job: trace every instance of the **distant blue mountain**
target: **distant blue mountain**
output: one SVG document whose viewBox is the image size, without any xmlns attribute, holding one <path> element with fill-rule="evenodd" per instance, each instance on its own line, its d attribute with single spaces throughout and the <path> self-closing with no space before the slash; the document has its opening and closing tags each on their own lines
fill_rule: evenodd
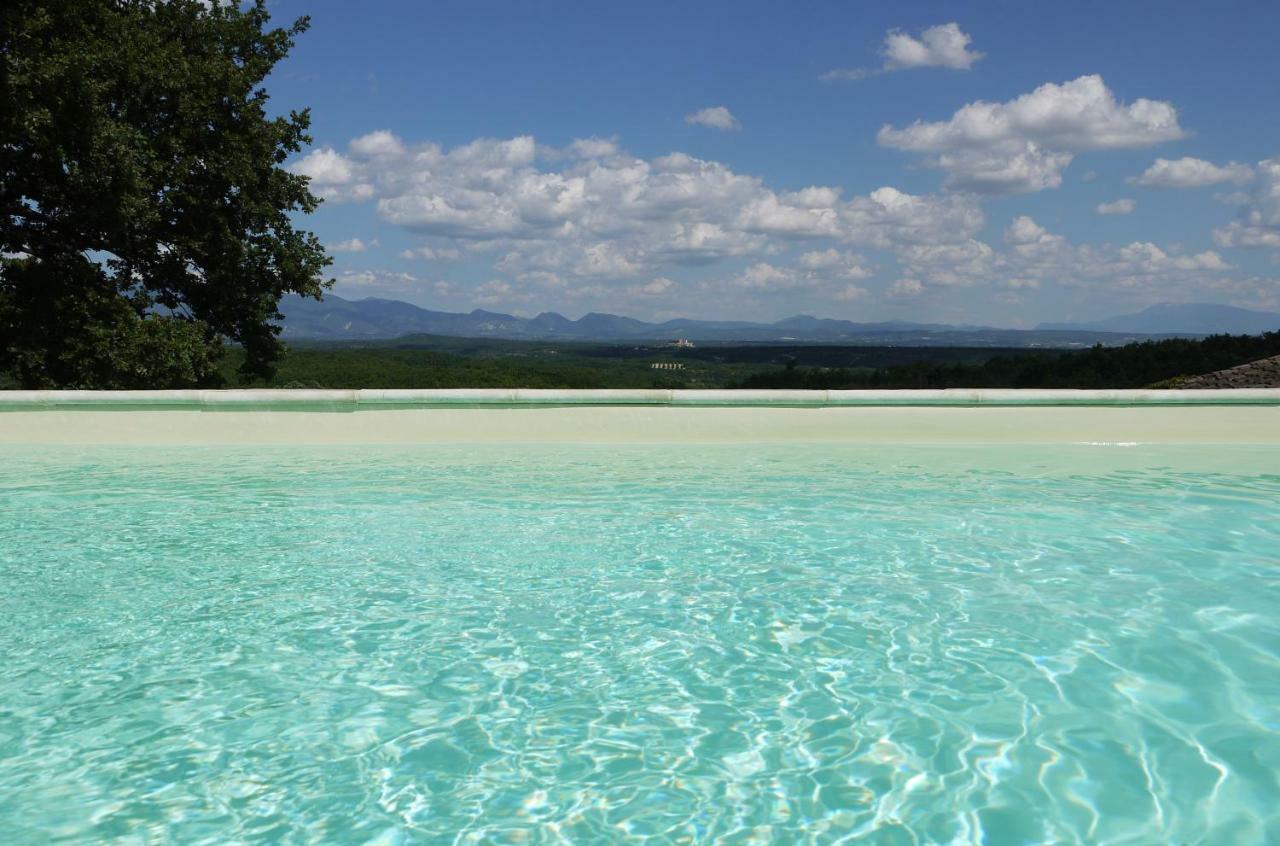
<svg viewBox="0 0 1280 846">
<path fill-rule="evenodd" d="M 894 321 L 861 323 L 799 314 L 773 323 L 676 319 L 656 324 L 613 314 L 589 313 L 575 321 L 550 311 L 528 318 L 477 309 L 468 313 L 432 311 L 402 301 L 374 298 L 349 300 L 328 293 L 321 302 L 292 295 L 283 298 L 280 308 L 285 317 L 282 336 L 287 340 L 383 340 L 418 334 L 501 339 L 634 342 L 668 341 L 680 338 L 706 342 L 779 343 L 815 343 L 920 346 L 925 345 L 1074 347 L 1096 343 L 1117 344 L 1154 335 L 1207 334 L 1218 332 L 1253 333 L 1280 328 L 1280 316 L 1223 306 L 1158 306 L 1141 313 L 1087 324 L 1043 324 L 1034 331 Z"/>
<path fill-rule="evenodd" d="M 1269 331 L 1280 331 L 1280 313 L 1258 311 L 1226 305 L 1197 303 L 1180 304 L 1156 304 L 1136 313 L 1121 315 L 1090 322 L 1076 323 L 1041 323 L 1036 329 L 1063 331 L 1096 331 L 1197 336 L 1215 334 L 1258 334 Z"/>
<path fill-rule="evenodd" d="M 321 302 L 291 295 L 281 300 L 281 312 L 285 315 L 283 337 L 287 339 L 387 339 L 412 334 L 519 339 L 624 340 L 667 340 L 684 337 L 701 340 L 763 341 L 798 340 L 846 340 L 863 335 L 915 331 L 946 331 L 958 328 L 939 324 L 919 324 L 899 322 L 859 323 L 800 315 L 770 324 L 741 321 L 703 321 L 678 318 L 658 324 L 606 313 L 589 313 L 574 321 L 554 312 L 544 312 L 531 319 L 481 310 L 463 313 L 433 311 L 400 301 L 375 298 L 350 300 L 328 293 Z"/>
</svg>

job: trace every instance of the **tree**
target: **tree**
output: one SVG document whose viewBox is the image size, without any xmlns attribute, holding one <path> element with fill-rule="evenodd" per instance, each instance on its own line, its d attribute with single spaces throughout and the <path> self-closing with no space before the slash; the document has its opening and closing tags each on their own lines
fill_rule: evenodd
<svg viewBox="0 0 1280 846">
<path fill-rule="evenodd" d="M 290 216 L 317 208 L 306 178 L 284 170 L 285 159 L 310 141 L 308 111 L 270 118 L 263 81 L 309 24 L 305 17 L 284 29 L 269 29 L 265 0 L 246 8 L 236 2 L 184 0 L 9 0 L 0 7 L 0 291 L 0 370 L 26 387 L 138 388 L 216 385 L 224 338 L 244 347 L 243 379 L 270 375 L 284 348 L 278 337 L 279 300 L 287 291 L 318 298 L 330 283 L 321 276 L 329 261 L 314 234 L 295 229 Z"/>
</svg>

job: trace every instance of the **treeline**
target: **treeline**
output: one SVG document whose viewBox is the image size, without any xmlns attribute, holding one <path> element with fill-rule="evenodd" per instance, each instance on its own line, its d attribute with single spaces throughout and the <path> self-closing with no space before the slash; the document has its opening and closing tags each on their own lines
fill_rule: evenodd
<svg viewBox="0 0 1280 846">
<path fill-rule="evenodd" d="M 288 388 L 381 389 L 506 388 L 579 388 L 688 387 L 684 372 L 651 371 L 646 363 L 623 364 L 572 356 L 533 357 L 506 355 L 460 355 L 429 350 L 355 346 L 317 347 L 293 348 L 281 361 L 272 379 L 253 382 L 252 387 Z M 223 365 L 227 382 L 232 384 L 243 353 L 233 348 Z M 728 387 L 744 374 L 737 370 L 714 387 Z"/>
<path fill-rule="evenodd" d="M 280 363 L 274 379 L 265 386 L 273 387 L 415 389 L 522 387 L 586 388 L 600 386 L 600 374 L 588 368 L 559 365 L 542 365 L 498 359 L 476 358 L 417 350 L 303 349 L 291 351 Z M 229 357 L 228 374 L 234 373 L 237 355 Z"/>
<path fill-rule="evenodd" d="M 737 386 L 742 388 L 841 389 L 1038 388 L 1079 388 L 1084 389 L 1137 388 L 1215 371 L 1280 354 L 1280 331 L 1254 336 L 1213 335 L 1199 340 L 1179 339 L 1139 342 L 1120 347 L 1104 347 L 1099 345 L 1084 351 L 1053 351 L 1015 356 L 996 356 L 981 364 L 919 362 L 870 370 L 807 368 L 795 367 L 750 375 Z"/>
<path fill-rule="evenodd" d="M 281 362 L 273 379 L 254 382 L 256 387 L 365 388 L 776 388 L 809 389 L 1010 388 L 1137 388 L 1228 368 L 1280 353 L 1280 331 L 1258 336 L 1214 336 L 1200 340 L 1173 339 L 1075 351 L 1048 349 L 1039 351 L 929 348 L 762 348 L 770 359 L 761 362 L 752 349 L 738 362 L 735 349 L 713 349 L 705 361 L 654 349 L 614 356 L 609 349 L 479 340 L 441 342 L 438 350 L 418 346 L 352 345 L 298 345 Z M 233 384 L 243 353 L 233 347 L 222 366 L 228 382 Z M 654 360 L 683 362 L 681 370 L 651 370 Z"/>
</svg>

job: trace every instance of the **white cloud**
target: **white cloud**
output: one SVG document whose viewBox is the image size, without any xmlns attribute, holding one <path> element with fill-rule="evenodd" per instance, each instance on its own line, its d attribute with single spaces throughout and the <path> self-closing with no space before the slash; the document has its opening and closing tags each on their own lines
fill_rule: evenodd
<svg viewBox="0 0 1280 846">
<path fill-rule="evenodd" d="M 1060 187 L 1062 180 L 1062 172 L 1074 158 L 1072 153 L 1047 150 L 1033 142 L 1027 141 L 1020 144 L 1008 144 L 1002 150 L 964 149 L 941 153 L 928 162 L 929 166 L 946 170 L 949 175 L 945 183 L 948 189 L 956 191 L 971 191 L 979 194 L 994 195 L 1025 193 Z"/>
<path fill-rule="evenodd" d="M 898 248 L 897 255 L 900 266 L 909 277 L 919 280 L 926 280 L 930 285 L 948 287 L 965 287 L 993 281 L 996 272 L 1002 265 L 1002 260 L 990 246 L 980 241 L 970 239 L 962 243 L 941 245 L 907 245 Z"/>
<path fill-rule="evenodd" d="M 1280 310 L 1280 277 L 1261 277 L 1256 276 L 1245 278 L 1225 278 L 1213 281 L 1208 287 L 1219 295 L 1227 297 L 1232 304 L 1248 308 L 1271 310 Z"/>
<path fill-rule="evenodd" d="M 328 252 L 347 253 L 353 253 L 364 252 L 371 245 L 367 244 L 357 237 L 334 243 L 327 246 Z M 371 244 L 376 247 L 376 241 Z"/>
<path fill-rule="evenodd" d="M 413 291 L 446 298 L 453 304 L 574 308 L 579 305 L 673 315 L 664 309 L 749 317 L 771 307 L 820 311 L 842 301 L 923 297 L 938 289 L 964 290 L 963 299 L 978 311 L 1002 290 L 1025 298 L 1051 286 L 1082 288 L 1132 300 L 1193 299 L 1197 291 L 1226 291 L 1235 270 L 1215 251 L 1191 252 L 1143 241 L 1122 245 L 1075 245 L 1025 216 L 1014 218 L 999 244 L 977 238 L 987 222 L 975 195 L 965 193 L 911 195 L 890 186 L 845 198 L 838 186 L 815 185 L 791 190 L 772 190 L 759 177 L 735 171 L 725 164 L 676 153 L 652 159 L 636 158 L 611 141 L 591 139 L 553 150 L 529 138 L 481 139 L 449 150 L 434 144 L 409 144 L 394 138 L 379 143 L 385 153 L 365 158 L 328 151 L 318 172 L 344 190 L 368 184 L 379 217 L 423 238 L 422 245 L 400 253 L 404 258 L 437 261 L 467 258 L 467 275 L 488 263 L 485 284 L 428 281 L 385 271 L 349 271 L 339 275 L 339 290 L 400 296 Z M 1280 185 L 1280 164 L 1265 163 L 1238 221 L 1217 233 L 1223 246 L 1280 244 L 1280 201 L 1269 186 Z M 723 273 L 709 268 L 733 261 Z M 990 320 L 979 311 L 967 319 Z"/>
<path fill-rule="evenodd" d="M 736 226 L 746 231 L 762 233 L 784 237 L 837 237 L 842 227 L 839 213 L 833 206 L 819 207 L 789 204 L 783 198 L 770 192 L 758 194 L 742 207 L 736 221 Z"/>
<path fill-rule="evenodd" d="M 795 288 L 803 283 L 803 277 L 792 268 L 779 267 L 766 262 L 759 262 L 751 265 L 733 281 L 739 286 L 750 289 L 767 289 L 771 290 Z"/>
<path fill-rule="evenodd" d="M 891 187 L 882 187 L 863 197 L 854 198 L 842 207 L 842 218 L 849 230 L 846 239 L 856 243 L 887 247 L 895 243 L 952 243 L 966 239 L 985 225 L 985 217 L 974 201 L 964 197 L 907 194 Z"/>
<path fill-rule="evenodd" d="M 801 268 L 814 273 L 825 273 L 837 278 L 862 279 L 872 277 L 873 271 L 868 268 L 867 259 L 849 251 L 839 251 L 833 248 L 824 250 L 807 252 L 798 256 L 797 262 Z"/>
<path fill-rule="evenodd" d="M 1245 205 L 1250 201 L 1251 197 L 1250 193 L 1246 191 L 1232 191 L 1223 193 L 1214 193 L 1213 198 L 1215 201 L 1226 205 L 1239 206 Z"/>
<path fill-rule="evenodd" d="M 1099 75 L 1091 75 L 1061 84 L 1049 83 L 1006 103 L 973 102 L 959 109 L 948 121 L 917 122 L 900 129 L 885 124 L 876 137 L 881 146 L 926 154 L 925 165 L 948 171 L 947 188 L 989 194 L 1008 194 L 1042 190 L 1061 185 L 1061 173 L 1079 151 L 1146 147 L 1183 136 L 1175 108 L 1167 102 L 1139 99 L 1127 105 L 1120 103 Z"/>
<path fill-rule="evenodd" d="M 647 296 L 659 296 L 667 293 L 677 285 L 672 279 L 664 277 L 657 277 L 647 283 L 632 288 L 632 293 L 635 293 Z"/>
<path fill-rule="evenodd" d="M 1260 161 L 1256 168 L 1257 181 L 1247 201 L 1241 205 L 1236 220 L 1214 231 L 1215 242 L 1222 247 L 1280 247 L 1280 158 Z"/>
<path fill-rule="evenodd" d="M 612 278 L 629 277 L 638 274 L 642 269 L 642 257 L 610 242 L 604 241 L 584 246 L 573 267 L 575 275 Z"/>
<path fill-rule="evenodd" d="M 568 281 L 559 274 L 546 271 L 532 271 L 516 274 L 516 279 L 522 283 L 535 285 L 547 290 L 566 290 L 569 286 Z"/>
<path fill-rule="evenodd" d="M 1015 219 L 1005 233 L 1005 241 L 1011 248 L 1003 257 L 1003 272 L 1008 278 L 1054 282 L 1070 286 L 1101 286 L 1105 288 L 1122 288 L 1159 292 L 1200 284 L 1232 268 L 1217 252 L 1209 251 L 1187 255 L 1175 253 L 1149 242 L 1135 242 L 1122 246 L 1073 245 L 1061 236 L 1049 233 L 1029 217 L 1022 216 Z"/>
<path fill-rule="evenodd" d="M 839 265 L 844 259 L 845 254 L 832 248 L 824 250 L 807 252 L 799 256 L 797 262 L 800 266 L 808 270 L 825 270 Z"/>
<path fill-rule="evenodd" d="M 457 260 L 461 255 L 459 250 L 451 248 L 420 247 L 413 249 L 405 249 L 399 254 L 400 258 L 407 260 L 421 259 L 431 261 L 448 261 Z"/>
<path fill-rule="evenodd" d="M 396 156 L 404 154 L 404 148 L 401 140 L 388 130 L 377 130 L 352 140 L 349 145 L 349 150 L 352 155 L 359 158 L 371 158 L 383 156 Z"/>
<path fill-rule="evenodd" d="M 1095 209 L 1098 214 L 1103 215 L 1127 215 L 1133 212 L 1136 208 L 1136 204 L 1134 200 L 1129 198 L 1122 198 L 1114 201 L 1101 203 L 1097 205 Z"/>
<path fill-rule="evenodd" d="M 882 187 L 866 195 L 828 206 L 797 205 L 787 202 L 787 197 L 763 191 L 743 207 L 735 224 L 743 230 L 788 238 L 816 238 L 827 237 L 868 246 L 887 247 L 899 242 L 916 243 L 944 243 L 968 237 L 983 226 L 985 219 L 977 204 L 965 197 L 928 195 L 920 196 L 907 194 L 891 187 Z"/>
<path fill-rule="evenodd" d="M 349 270 L 338 273 L 334 282 L 338 291 L 353 290 L 364 295 L 371 293 L 370 289 L 392 292 L 401 292 L 415 289 L 421 280 L 411 274 L 382 270 Z"/>
<path fill-rule="evenodd" d="M 1228 183 L 1241 185 L 1250 181 L 1254 175 L 1253 167 L 1232 161 L 1220 166 L 1208 161 L 1191 157 L 1184 157 L 1176 160 L 1158 158 L 1142 175 L 1128 180 L 1132 184 L 1143 187 L 1164 188 L 1176 188 L 1199 187 Z"/>
<path fill-rule="evenodd" d="M 855 253 L 832 249 L 809 251 L 798 256 L 795 265 L 779 265 L 768 262 L 757 262 L 747 267 L 733 282 L 736 287 L 766 292 L 805 289 L 826 291 L 837 300 L 857 299 L 867 295 L 866 290 L 848 281 L 866 279 L 873 275 L 865 258 Z"/>
<path fill-rule="evenodd" d="M 570 155 L 580 158 L 600 158 L 618 155 L 620 150 L 615 139 L 604 139 L 593 137 L 586 139 L 576 139 L 569 146 L 568 151 Z"/>
<path fill-rule="evenodd" d="M 841 188 L 828 186 L 809 186 L 798 191 L 781 193 L 778 197 L 786 204 L 802 208 L 824 208 L 833 207 L 838 203 L 842 192 Z"/>
<path fill-rule="evenodd" d="M 917 297 L 924 293 L 924 287 L 920 281 L 910 278 L 905 277 L 896 280 L 890 285 L 886 292 L 886 296 L 891 299 L 904 299 Z"/>
<path fill-rule="evenodd" d="M 972 237 L 986 221 L 974 198 L 961 195 L 911 195 L 888 186 L 845 200 L 836 186 L 811 186 L 795 191 L 773 192 L 757 177 L 737 173 L 724 164 L 675 153 L 650 160 L 629 156 L 610 141 L 582 140 L 561 151 L 538 146 L 531 137 L 481 139 L 447 151 L 432 143 L 409 147 L 395 138 L 378 140 L 386 154 L 363 159 L 324 150 L 329 186 L 376 185 L 377 212 L 384 220 L 443 243 L 401 253 L 402 257 L 436 259 L 456 256 L 458 248 L 498 254 L 496 270 L 509 275 L 542 272 L 600 280 L 633 278 L 679 265 L 698 265 L 734 257 L 765 257 L 798 240 L 829 239 L 841 244 L 889 247 L 899 243 L 947 243 Z"/>
<path fill-rule="evenodd" d="M 836 69 L 822 75 L 823 81 L 856 80 L 892 71 L 925 67 L 941 67 L 965 70 L 984 57 L 983 53 L 969 49 L 972 37 L 962 31 L 957 23 L 953 22 L 927 28 L 917 37 L 900 30 L 887 31 L 880 53 L 884 60 L 881 67 L 873 69 Z"/>
<path fill-rule="evenodd" d="M 1015 217 L 1002 236 L 1006 244 L 1016 247 L 1033 248 L 1040 249 L 1048 247 L 1055 247 L 1063 243 L 1064 239 L 1060 236 L 1051 234 L 1027 215 Z"/>
<path fill-rule="evenodd" d="M 929 289 L 989 285 L 1013 289 L 1037 289 L 1047 284 L 1096 289 L 1112 294 L 1123 292 L 1128 298 L 1172 299 L 1221 283 L 1233 268 L 1217 253 L 1211 250 L 1193 254 L 1181 254 L 1149 242 L 1134 242 L 1123 246 L 1070 244 L 1063 236 L 1049 232 L 1028 216 L 1016 217 L 1002 235 L 1007 249 L 1001 252 L 978 240 L 935 246 L 914 245 L 900 246 L 896 251 L 905 278 L 921 286 L 915 294 L 926 293 Z M 890 287 L 889 296 L 902 296 L 904 291 Z"/>
<path fill-rule="evenodd" d="M 329 147 L 323 147 L 312 151 L 288 167 L 292 173 L 310 177 L 310 186 L 316 195 L 330 201 L 365 200 L 374 196 L 374 186 L 357 178 L 356 169 L 352 161 Z"/>
<path fill-rule="evenodd" d="M 721 106 L 716 106 L 703 109 L 685 116 L 685 122 L 692 125 L 699 125 L 727 131 L 737 131 L 742 129 L 741 124 L 728 108 Z"/>
<path fill-rule="evenodd" d="M 472 301 L 479 305 L 490 306 L 508 304 L 514 302 L 529 302 L 533 297 L 528 291 L 521 291 L 505 280 L 495 279 L 486 282 L 475 288 L 472 294 Z"/>
<path fill-rule="evenodd" d="M 880 140 L 887 146 L 916 151 L 935 151 L 960 147 L 987 147 L 1001 142 L 1030 140 L 1052 148 L 1072 151 L 1142 147 L 1183 137 L 1174 107 L 1164 102 L 1140 99 L 1125 107 L 1118 101 L 1099 75 L 1091 75 L 1061 84 L 1048 83 L 1007 103 L 976 102 L 962 107 L 949 121 L 929 123 L 917 122 L 899 131 L 887 125 L 880 132 Z"/>
<path fill-rule="evenodd" d="M 966 69 L 983 57 L 984 53 L 968 50 L 972 38 L 960 29 L 956 22 L 926 28 L 918 39 L 897 29 L 887 33 L 882 54 L 885 58 L 885 67 L 892 70 L 936 66 L 958 69 Z"/>
<path fill-rule="evenodd" d="M 837 68 L 826 72 L 820 75 L 820 79 L 825 82 L 844 81 L 855 81 L 878 75 L 884 72 L 882 69 L 862 68 Z"/>
<path fill-rule="evenodd" d="M 1119 258 L 1135 270 L 1144 270 L 1154 273 L 1177 270 L 1194 271 L 1219 271 L 1232 269 L 1217 252 L 1211 251 L 1185 256 L 1170 255 L 1158 246 L 1148 242 L 1135 242 L 1119 249 Z"/>
</svg>

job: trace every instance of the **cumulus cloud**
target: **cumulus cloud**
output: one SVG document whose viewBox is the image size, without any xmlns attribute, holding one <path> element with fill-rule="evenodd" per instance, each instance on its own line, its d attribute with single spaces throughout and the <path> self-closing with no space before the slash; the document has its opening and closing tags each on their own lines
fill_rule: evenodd
<svg viewBox="0 0 1280 846">
<path fill-rule="evenodd" d="M 1224 283 L 1233 267 L 1213 250 L 1185 255 L 1149 242 L 1134 242 L 1124 245 L 1079 245 L 1045 229 L 1029 216 L 1017 216 L 1003 232 L 1003 251 L 975 239 L 948 245 L 903 245 L 896 250 L 903 277 L 912 281 L 911 296 L 927 293 L 930 289 L 989 285 L 1011 289 L 1036 289 L 1048 284 L 1096 289 L 1113 294 L 1122 292 L 1131 298 L 1168 299 Z M 905 293 L 890 286 L 888 295 L 900 297 Z"/>
<path fill-rule="evenodd" d="M 350 141 L 349 149 L 351 155 L 361 158 L 373 158 L 381 156 L 395 156 L 403 154 L 404 148 L 400 139 L 388 130 L 377 130 Z"/>
<path fill-rule="evenodd" d="M 878 68 L 836 69 L 823 74 L 821 78 L 826 81 L 845 80 L 856 80 L 892 71 L 925 67 L 941 67 L 966 70 L 983 57 L 983 53 L 969 49 L 972 37 L 961 30 L 956 22 L 926 28 L 918 37 L 897 29 L 887 31 L 881 53 L 883 64 Z"/>
<path fill-rule="evenodd" d="M 570 143 L 567 151 L 570 156 L 584 159 L 595 158 L 600 158 L 617 155 L 621 152 L 615 139 L 603 139 L 596 137 L 584 139 L 577 139 Z"/>
<path fill-rule="evenodd" d="M 803 277 L 792 268 L 779 267 L 767 262 L 758 262 L 751 265 L 733 281 L 739 286 L 750 289 L 765 289 L 774 290 L 795 288 L 803 283 Z"/>
<path fill-rule="evenodd" d="M 957 69 L 967 69 L 985 55 L 980 52 L 968 50 L 972 38 L 960 29 L 956 22 L 926 28 L 918 38 L 899 30 L 893 30 L 887 33 L 882 53 L 885 58 L 885 67 L 890 70 L 935 66 Z"/>
<path fill-rule="evenodd" d="M 308 177 L 312 191 L 323 199 L 334 201 L 365 200 L 374 196 L 374 186 L 357 178 L 357 169 L 351 160 L 329 147 L 325 147 L 311 151 L 301 159 L 291 164 L 288 169 L 293 173 Z"/>
<path fill-rule="evenodd" d="M 924 293 L 925 288 L 919 280 L 914 279 L 906 277 L 895 280 L 886 291 L 886 297 L 890 299 L 904 299 L 917 297 Z"/>
<path fill-rule="evenodd" d="M 1133 242 L 1123 246 L 1070 244 L 1063 236 L 1050 233 L 1028 216 L 1019 216 L 1006 231 L 1003 239 L 1011 248 L 1001 257 L 1003 274 L 1010 279 L 1049 281 L 1070 286 L 1096 286 L 1156 292 L 1201 284 L 1232 268 L 1218 253 L 1211 251 L 1183 255 L 1149 242 Z"/>
<path fill-rule="evenodd" d="M 716 106 L 703 109 L 685 116 L 685 122 L 692 125 L 699 125 L 726 131 L 737 131 L 742 129 L 741 125 L 737 118 L 725 106 Z"/>
<path fill-rule="evenodd" d="M 981 211 L 972 201 L 957 197 L 913 196 L 889 187 L 883 187 L 863 196 L 830 205 L 817 205 L 796 202 L 785 195 L 762 192 L 743 205 L 734 225 L 742 230 L 787 238 L 813 238 L 830 237 L 871 246 L 886 247 L 898 241 L 917 242 L 945 242 L 979 229 L 984 221 Z"/>
<path fill-rule="evenodd" d="M 401 259 L 410 260 L 418 259 L 432 261 L 448 261 L 457 260 L 461 255 L 459 250 L 452 248 L 438 248 L 430 246 L 403 250 L 399 255 Z"/>
<path fill-rule="evenodd" d="M 788 291 L 805 288 L 829 290 L 835 298 L 846 300 L 859 298 L 866 295 L 867 291 L 848 281 L 865 279 L 873 276 L 873 271 L 864 257 L 854 252 L 830 249 L 809 251 L 799 255 L 794 264 L 779 264 L 761 261 L 752 264 L 732 281 L 736 287 L 760 291 Z"/>
<path fill-rule="evenodd" d="M 1003 263 L 995 250 L 985 243 L 973 238 L 961 243 L 941 245 L 908 245 L 900 247 L 897 251 L 899 265 L 908 276 L 917 280 L 926 280 L 931 286 L 954 287 L 965 287 L 994 281 L 994 275 Z"/>
<path fill-rule="evenodd" d="M 849 302 L 866 299 L 871 296 L 871 292 L 866 288 L 850 283 L 836 290 L 832 293 L 832 297 L 836 300 L 842 302 Z"/>
<path fill-rule="evenodd" d="M 348 270 L 338 273 L 335 280 L 336 288 L 340 291 L 346 290 L 366 295 L 380 291 L 385 292 L 403 292 L 417 288 L 421 280 L 411 274 L 377 269 L 378 270 Z"/>
<path fill-rule="evenodd" d="M 1111 202 L 1106 202 L 1098 204 L 1095 208 L 1096 212 L 1101 215 L 1126 215 L 1132 213 L 1136 207 L 1135 201 L 1129 198 L 1122 198 Z"/>
<path fill-rule="evenodd" d="M 1273 248 L 1280 247 L 1280 158 L 1260 161 L 1256 168 L 1256 183 L 1246 202 L 1241 205 L 1236 219 L 1227 225 L 1214 231 L 1215 242 L 1222 247 L 1260 247 Z"/>
<path fill-rule="evenodd" d="M 573 309 L 577 304 L 645 311 L 705 309 L 751 316 L 746 310 L 804 303 L 816 309 L 842 301 L 927 297 L 935 290 L 974 289 L 964 297 L 980 307 L 982 289 L 1026 292 L 1056 284 L 1168 300 L 1190 291 L 1226 291 L 1234 269 L 1215 251 L 1192 252 L 1144 241 L 1121 245 L 1076 245 L 1025 216 L 1012 219 L 1000 244 L 978 239 L 987 222 L 975 195 L 961 192 L 913 195 L 889 186 L 848 197 L 835 185 L 770 189 L 759 177 L 735 171 L 726 164 L 676 153 L 649 159 L 635 157 L 611 140 L 590 139 L 554 149 L 537 144 L 533 138 L 479 139 L 453 148 L 405 142 L 393 136 L 365 146 L 365 153 L 327 151 L 321 173 L 351 199 L 351 185 L 369 185 L 369 201 L 381 219 L 424 239 L 400 255 L 407 260 L 441 261 L 468 258 L 467 277 L 490 280 L 485 283 L 428 281 L 388 271 L 348 271 L 339 275 L 339 292 L 433 292 L 452 301 L 513 308 L 522 303 Z M 1280 245 L 1280 164 L 1264 162 L 1238 220 L 1216 233 L 1223 246 Z"/>
<path fill-rule="evenodd" d="M 342 253 L 354 253 L 363 252 L 371 246 L 377 246 L 378 242 L 376 240 L 368 244 L 357 237 L 330 244 L 327 248 L 329 252 Z"/>
<path fill-rule="evenodd" d="M 1189 157 L 1184 157 L 1176 160 L 1159 158 L 1140 176 L 1130 179 L 1130 183 L 1141 187 L 1164 188 L 1176 188 L 1199 187 L 1228 183 L 1239 185 L 1249 182 L 1254 176 L 1253 168 L 1245 164 L 1230 162 L 1220 166 L 1205 160 Z"/>
<path fill-rule="evenodd" d="M 825 250 L 808 251 L 798 256 L 797 264 L 806 271 L 817 274 L 828 274 L 837 278 L 860 279 L 868 278 L 874 274 L 864 257 L 855 253 L 829 248 Z"/>
<path fill-rule="evenodd" d="M 846 245 L 889 247 L 899 243 L 946 243 L 971 237 L 986 221 L 974 198 L 961 195 L 911 195 L 888 186 L 846 200 L 837 186 L 813 186 L 781 192 L 766 188 L 758 177 L 737 173 L 724 164 L 677 153 L 647 160 L 628 155 L 611 142 L 576 142 L 558 151 L 538 146 L 530 136 L 510 139 L 482 139 L 448 150 L 433 144 L 407 145 L 397 139 L 380 139 L 377 146 L 386 153 L 373 157 L 346 156 L 325 149 L 330 185 L 375 185 L 376 209 L 383 220 L 454 247 L 435 246 L 402 252 L 406 258 L 438 258 L 462 244 L 499 255 L 494 268 L 513 277 L 538 272 L 596 279 L 633 279 L 677 265 L 698 265 L 736 257 L 765 257 L 797 242 L 827 239 Z"/>
<path fill-rule="evenodd" d="M 519 302 L 529 302 L 533 296 L 527 291 L 521 291 L 507 281 L 499 279 L 486 281 L 473 290 L 472 299 L 477 304 L 491 306 Z"/>
<path fill-rule="evenodd" d="M 1029 216 L 1023 215 L 1014 218 L 1003 234 L 1003 239 L 1006 244 L 1016 247 L 1040 249 L 1047 248 L 1055 248 L 1065 242 L 1062 236 L 1051 234 Z"/>
<path fill-rule="evenodd" d="M 674 280 L 664 277 L 657 277 L 649 282 L 632 288 L 632 293 L 640 294 L 646 296 L 660 296 L 667 293 L 676 286 Z"/>
<path fill-rule="evenodd" d="M 1242 206 L 1250 201 L 1251 197 L 1250 193 L 1246 191 L 1232 191 L 1230 192 L 1216 192 L 1212 195 L 1214 200 L 1225 205 L 1238 206 Z"/>
<path fill-rule="evenodd" d="M 1146 147 L 1183 137 L 1174 106 L 1166 102 L 1142 99 L 1123 105 L 1097 74 L 1060 84 L 1049 83 L 1005 103 L 972 102 L 958 110 L 948 121 L 917 122 L 900 129 L 886 124 L 876 136 L 880 146 L 925 154 L 924 165 L 947 171 L 946 187 L 954 190 L 990 194 L 1026 193 L 1060 186 L 1064 168 L 1082 151 Z"/>
</svg>

